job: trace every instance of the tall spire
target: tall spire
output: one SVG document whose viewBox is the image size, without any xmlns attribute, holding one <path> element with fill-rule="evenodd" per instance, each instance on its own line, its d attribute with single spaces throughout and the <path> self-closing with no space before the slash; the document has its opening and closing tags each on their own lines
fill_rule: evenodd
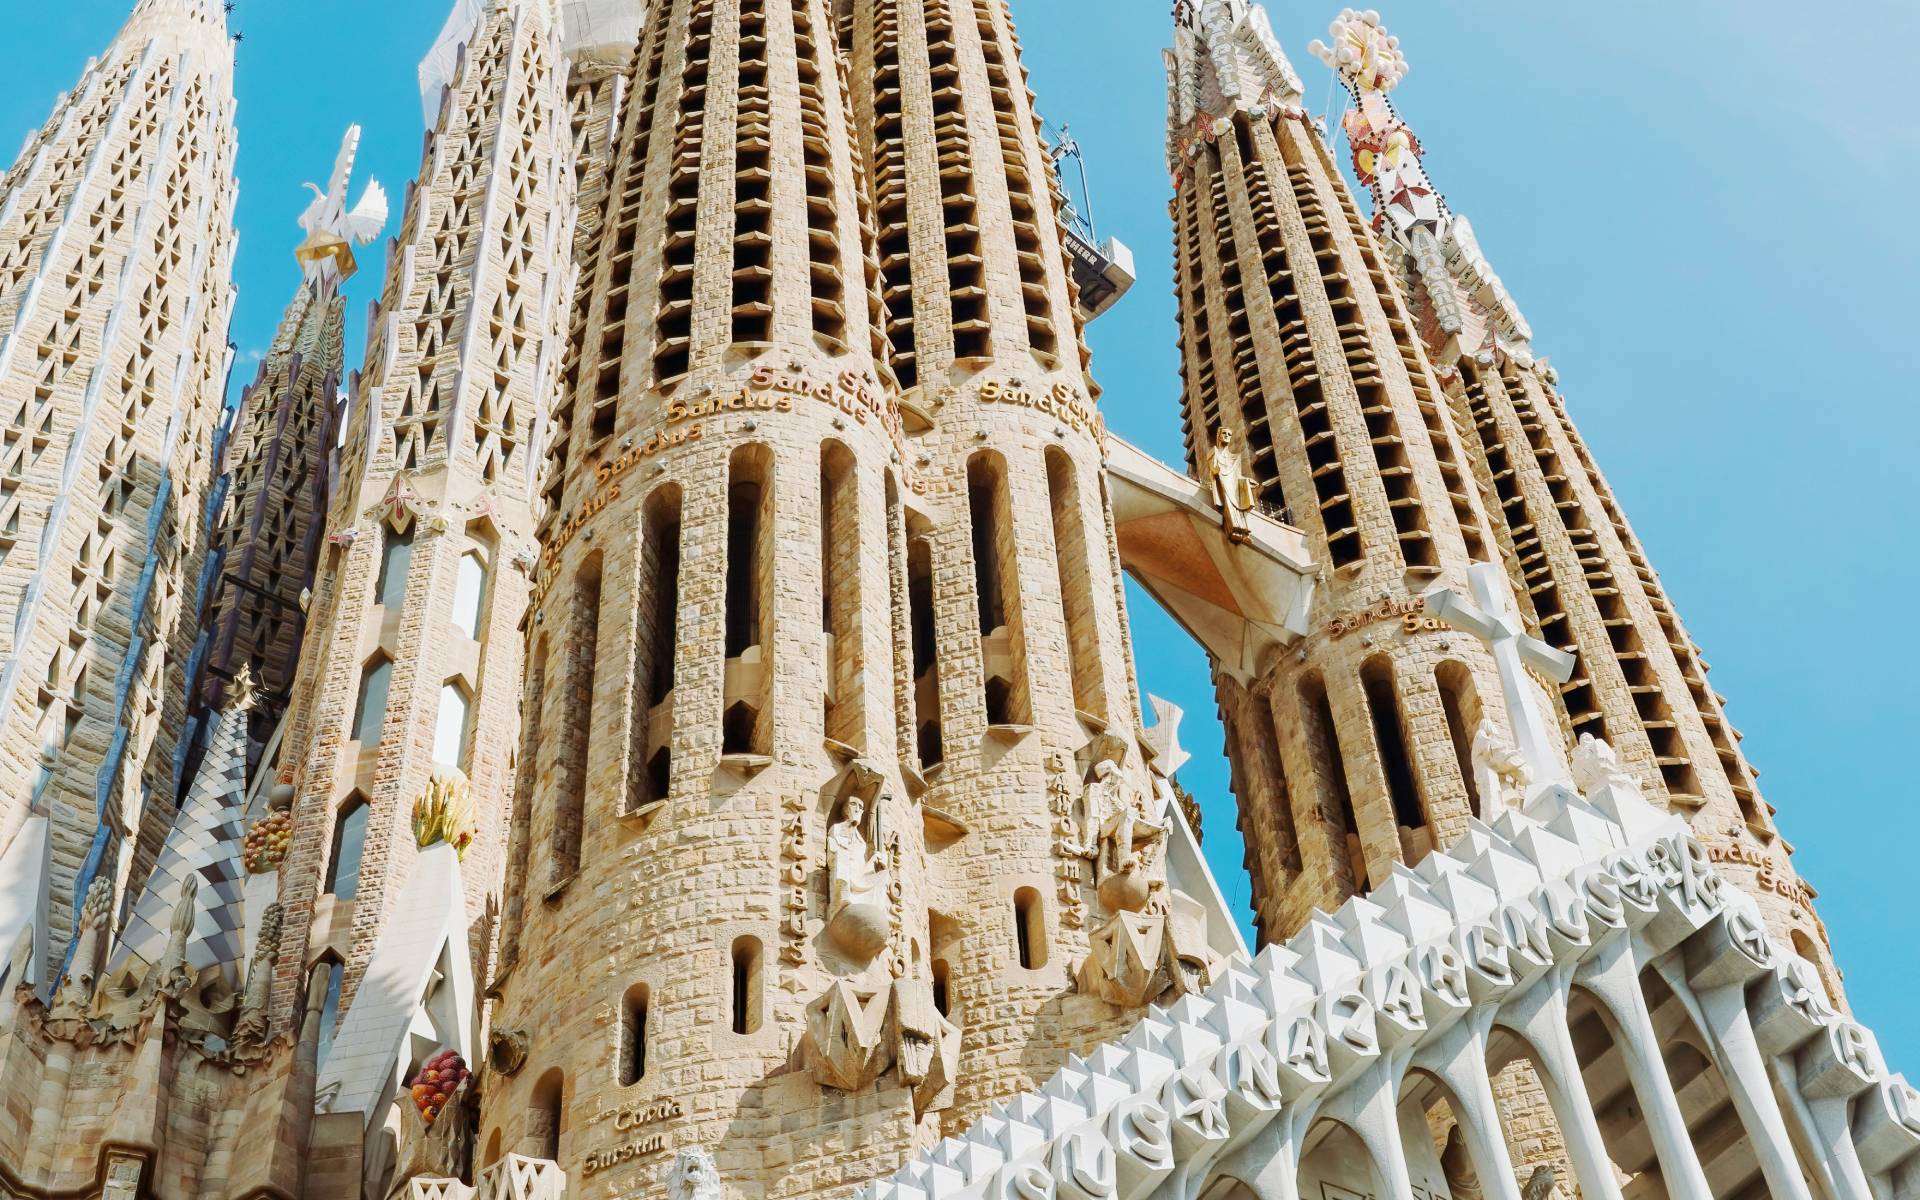
<svg viewBox="0 0 1920 1200">
<path fill-rule="evenodd" d="M 1442 365 L 1462 353 L 1481 354 L 1497 348 L 1524 365 L 1532 365 L 1531 329 L 1481 252 L 1465 217 L 1452 213 L 1424 169 L 1421 143 L 1397 112 L 1388 95 L 1410 70 L 1397 39 L 1384 28 L 1377 12 L 1346 9 L 1330 25 L 1331 44 L 1315 40 L 1308 51 L 1334 69 L 1355 103 L 1343 119 L 1356 176 L 1374 197 L 1373 228 L 1382 238 L 1408 255 L 1420 317 Z"/>
<path fill-rule="evenodd" d="M 182 694 L 194 627 L 185 615 L 205 547 L 205 502 L 213 471 L 208 451 L 224 397 L 234 235 L 232 50 L 219 9 L 203 0 L 143 0 L 101 56 L 93 61 L 0 183 L 0 537 L 0 848 L 15 836 L 36 798 L 52 819 L 50 957 L 63 959 L 78 899 L 102 870 L 140 882 L 158 851 L 173 811 L 172 757 L 186 708 L 166 698 Z"/>
<path fill-rule="evenodd" d="M 308 183 L 316 197 L 298 218 L 305 237 L 294 252 L 303 276 L 253 382 L 222 434 L 221 521 L 202 581 L 208 600 L 201 619 L 211 643 L 200 658 L 191 701 L 198 707 L 212 702 L 205 681 L 226 679 L 251 666 L 263 694 L 252 718 L 255 753 L 284 712 L 293 681 L 322 545 L 322 525 L 331 502 L 335 447 L 344 410 L 341 387 L 346 303 L 339 287 L 356 270 L 353 248 L 377 237 L 387 218 L 385 193 L 377 182 L 368 182 L 357 205 L 348 209 L 349 182 L 361 129 L 348 128 L 326 190 Z"/>
</svg>

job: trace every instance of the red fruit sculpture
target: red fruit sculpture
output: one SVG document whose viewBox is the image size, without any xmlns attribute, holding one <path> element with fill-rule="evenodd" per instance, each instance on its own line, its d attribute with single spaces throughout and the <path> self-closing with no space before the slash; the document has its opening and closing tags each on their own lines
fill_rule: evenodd
<svg viewBox="0 0 1920 1200">
<path fill-rule="evenodd" d="M 453 1049 L 443 1049 L 427 1061 L 410 1081 L 409 1092 L 425 1126 L 431 1128 L 441 1110 L 471 1073 L 462 1057 Z"/>
</svg>

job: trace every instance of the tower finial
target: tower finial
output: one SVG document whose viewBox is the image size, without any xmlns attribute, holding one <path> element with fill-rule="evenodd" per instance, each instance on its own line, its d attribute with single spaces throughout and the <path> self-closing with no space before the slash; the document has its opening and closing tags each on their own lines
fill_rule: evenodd
<svg viewBox="0 0 1920 1200">
<path fill-rule="evenodd" d="M 1359 180 L 1375 194 L 1376 225 L 1388 225 L 1396 239 L 1402 239 L 1416 226 L 1437 227 L 1445 219 L 1446 207 L 1421 164 L 1422 149 L 1417 138 L 1396 113 L 1387 95 L 1410 70 L 1396 38 L 1382 25 L 1377 11 L 1346 9 L 1329 25 L 1331 44 L 1316 40 L 1309 44 L 1308 51 L 1334 70 L 1353 97 L 1356 106 L 1343 119 Z"/>
<path fill-rule="evenodd" d="M 358 204 L 349 211 L 347 204 L 351 176 L 361 134 L 360 126 L 352 125 L 344 135 L 326 191 L 311 182 L 305 184 L 316 196 L 297 222 L 309 234 L 295 252 L 309 280 L 332 275 L 337 281 L 344 280 L 358 268 L 351 247 L 370 243 L 384 227 L 388 216 L 388 199 L 380 183 L 369 179 Z"/>
</svg>

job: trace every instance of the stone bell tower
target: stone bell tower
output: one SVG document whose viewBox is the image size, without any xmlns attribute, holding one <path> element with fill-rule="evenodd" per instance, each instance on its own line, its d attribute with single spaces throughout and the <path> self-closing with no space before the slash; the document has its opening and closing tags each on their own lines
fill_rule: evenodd
<svg viewBox="0 0 1920 1200">
<path fill-rule="evenodd" d="M 1311 913 L 1386 882 L 1395 863 L 1412 862 L 1463 833 L 1471 816 L 1492 818 L 1511 797 L 1491 764 L 1503 743 L 1552 722 L 1551 755 L 1565 754 L 1556 719 L 1538 682 L 1511 673 L 1507 690 L 1486 646 L 1427 612 L 1424 595 L 1438 587 L 1464 594 L 1472 569 L 1497 553 L 1453 416 L 1386 265 L 1301 101 L 1301 86 L 1259 6 L 1240 0 L 1182 0 L 1167 61 L 1185 424 L 1191 468 L 1203 476 L 1246 481 L 1238 502 L 1263 508 L 1303 530 L 1322 575 L 1315 625 L 1303 640 L 1242 678 L 1216 668 L 1262 939 L 1289 937 Z M 1503 585 L 1480 599 L 1497 607 L 1512 602 Z"/>
<path fill-rule="evenodd" d="M 1331 44 L 1309 47 L 1339 75 L 1355 103 L 1344 120 L 1358 179 L 1372 193 L 1377 240 L 1409 303 L 1412 320 L 1461 429 L 1475 473 L 1494 502 L 1488 511 L 1528 614 L 1543 638 L 1577 658 L 1577 668 L 1557 689 L 1558 703 L 1574 734 L 1607 740 L 1653 799 L 1685 814 L 1722 867 L 1759 897 L 1773 930 L 1820 967 L 1837 1002 L 1840 994 L 1824 927 L 1812 908 L 1813 891 L 1798 878 L 1720 697 L 1709 683 L 1705 658 L 1686 630 L 1606 479 L 1570 418 L 1556 372 L 1533 349 L 1533 331 L 1480 248 L 1467 218 L 1453 211 L 1425 172 L 1422 145 L 1389 98 L 1408 68 L 1405 58 L 1376 15 L 1345 10 L 1330 26 Z"/>
<path fill-rule="evenodd" d="M 769 1196 L 872 1177 L 1120 1027 L 1147 1002 L 1209 973 L 1208 910 L 1169 883 L 1169 839 L 1185 835 L 1143 748 L 1101 472 L 1101 429 L 1088 392 L 1049 169 L 1025 95 L 1012 28 L 1003 5 L 655 0 L 644 23 L 580 289 L 565 397 L 550 423 L 530 643 L 515 816 L 478 1162 L 517 1152 L 557 1160 L 584 1188 L 639 1193 L 665 1180 L 675 1151 L 709 1146 L 728 1186 Z"/>
</svg>

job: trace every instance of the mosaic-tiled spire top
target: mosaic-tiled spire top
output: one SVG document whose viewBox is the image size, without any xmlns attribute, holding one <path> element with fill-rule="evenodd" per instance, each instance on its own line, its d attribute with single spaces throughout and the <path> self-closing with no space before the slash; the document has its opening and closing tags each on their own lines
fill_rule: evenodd
<svg viewBox="0 0 1920 1200">
<path fill-rule="evenodd" d="M 315 198 L 298 221 L 307 236 L 296 252 L 306 280 L 331 279 L 337 283 L 353 273 L 357 266 L 351 247 L 371 243 L 384 228 L 388 214 L 388 199 L 378 180 L 369 180 L 364 186 L 358 203 L 348 208 L 349 185 L 361 135 L 358 124 L 347 129 L 326 189 L 312 183 L 304 185 L 315 193 Z"/>
<path fill-rule="evenodd" d="M 1174 46 L 1165 52 L 1169 83 L 1169 163 L 1174 176 L 1181 176 L 1190 145 L 1216 133 L 1215 124 L 1236 112 L 1297 103 L 1303 86 L 1273 32 L 1264 7 L 1241 0 L 1180 0 L 1174 11 L 1175 29 Z"/>
<path fill-rule="evenodd" d="M 1423 146 L 1388 98 L 1410 69 L 1397 38 L 1388 32 L 1376 12 L 1346 9 L 1330 25 L 1331 42 L 1312 41 L 1308 51 L 1334 70 L 1354 101 L 1342 121 L 1357 178 L 1373 194 L 1375 231 L 1411 256 L 1417 303 L 1431 311 L 1421 312 L 1462 349 L 1473 352 L 1496 345 L 1529 363 L 1531 330 L 1478 247 L 1467 220 L 1452 213 L 1423 167 Z"/>
</svg>

